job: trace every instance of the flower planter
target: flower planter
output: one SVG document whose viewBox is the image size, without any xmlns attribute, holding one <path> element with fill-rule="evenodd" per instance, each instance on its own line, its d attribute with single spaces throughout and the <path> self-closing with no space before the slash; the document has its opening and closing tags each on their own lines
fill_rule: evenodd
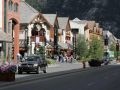
<svg viewBox="0 0 120 90">
<path fill-rule="evenodd" d="M 0 81 L 15 81 L 15 73 L 0 73 Z"/>
<path fill-rule="evenodd" d="M 93 59 L 90 59 L 92 60 L 88 62 L 89 64 L 89 66 L 94 67 L 102 66 L 101 65 L 101 61 Z"/>
</svg>

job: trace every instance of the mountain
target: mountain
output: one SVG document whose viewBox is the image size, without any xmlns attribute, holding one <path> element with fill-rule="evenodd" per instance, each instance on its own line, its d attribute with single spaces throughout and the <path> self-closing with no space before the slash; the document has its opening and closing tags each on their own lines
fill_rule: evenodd
<svg viewBox="0 0 120 90">
<path fill-rule="evenodd" d="M 120 25 L 120 0 L 25 0 L 35 8 L 41 11 L 43 12 L 41 13 L 56 13 L 60 16 L 68 16 L 72 19 L 76 17 L 80 18 L 82 20 L 96 20 L 94 21 L 99 22 L 104 29 L 105 30 L 109 30 L 118 38 L 120 38 L 120 31 L 119 33 Z M 34 1 L 34 6 L 33 4 Z"/>
</svg>

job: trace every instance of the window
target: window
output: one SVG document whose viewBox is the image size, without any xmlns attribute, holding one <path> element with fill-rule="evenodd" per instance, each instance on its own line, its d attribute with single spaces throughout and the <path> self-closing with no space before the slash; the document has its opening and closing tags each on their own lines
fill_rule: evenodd
<svg viewBox="0 0 120 90">
<path fill-rule="evenodd" d="M 16 2 L 14 5 L 14 12 L 18 12 L 18 4 Z"/>
<path fill-rule="evenodd" d="M 9 4 L 8 2 L 9 7 L 8 5 L 10 11 L 12 11 L 13 7 L 13 3 L 12 0 L 9 0 Z"/>
</svg>

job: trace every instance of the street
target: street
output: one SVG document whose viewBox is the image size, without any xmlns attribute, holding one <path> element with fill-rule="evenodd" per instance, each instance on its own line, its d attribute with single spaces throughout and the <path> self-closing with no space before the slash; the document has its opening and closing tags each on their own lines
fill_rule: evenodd
<svg viewBox="0 0 120 90">
<path fill-rule="evenodd" d="M 7 87 L 6 85 L 6 87 L 2 87 L 0 90 L 27 90 L 25 89 L 32 90 L 120 90 L 120 84 L 119 86 L 120 80 L 120 65 L 109 65 L 111 66 L 106 66 L 95 68 L 91 68 L 90 70 L 80 71 L 79 71 L 75 73 L 67 74 L 59 76 L 43 79 L 33 81 L 20 84 L 12 85 Z"/>
<path fill-rule="evenodd" d="M 69 70 L 82 68 L 82 63 L 77 62 L 75 63 L 60 63 L 53 65 L 49 65 L 47 68 L 47 73 L 52 73 L 56 72 L 65 71 Z M 32 73 L 28 74 L 24 73 L 22 74 L 16 74 L 16 79 L 22 79 L 20 78 L 30 76 L 35 74 L 36 73 Z M 40 74 L 43 74 L 42 70 Z M 88 65 L 87 66 L 88 68 Z"/>
</svg>

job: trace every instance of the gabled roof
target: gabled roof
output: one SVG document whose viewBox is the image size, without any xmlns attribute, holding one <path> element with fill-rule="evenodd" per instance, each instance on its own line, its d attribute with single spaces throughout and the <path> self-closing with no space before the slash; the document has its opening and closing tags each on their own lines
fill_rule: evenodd
<svg viewBox="0 0 120 90">
<path fill-rule="evenodd" d="M 78 21 L 76 22 L 81 21 L 80 19 L 76 17 L 76 18 L 72 20 L 74 21 Z"/>
<path fill-rule="evenodd" d="M 43 15 L 46 19 L 51 25 L 54 25 L 55 21 L 57 15 L 55 14 L 43 14 Z"/>
<path fill-rule="evenodd" d="M 30 23 L 30 22 L 35 16 L 39 14 L 39 12 L 35 9 L 32 7 L 27 3 L 23 0 L 21 1 L 20 2 L 20 23 Z"/>
<path fill-rule="evenodd" d="M 85 20 L 79 20 L 81 21 L 77 21 L 75 22 L 81 25 L 86 26 L 87 25 L 87 21 Z"/>
<path fill-rule="evenodd" d="M 66 29 L 67 24 L 69 19 L 68 17 L 58 17 L 58 21 L 60 29 Z"/>
<path fill-rule="evenodd" d="M 88 28 L 92 30 L 94 29 L 95 25 L 95 21 L 87 21 L 88 25 Z"/>
</svg>

